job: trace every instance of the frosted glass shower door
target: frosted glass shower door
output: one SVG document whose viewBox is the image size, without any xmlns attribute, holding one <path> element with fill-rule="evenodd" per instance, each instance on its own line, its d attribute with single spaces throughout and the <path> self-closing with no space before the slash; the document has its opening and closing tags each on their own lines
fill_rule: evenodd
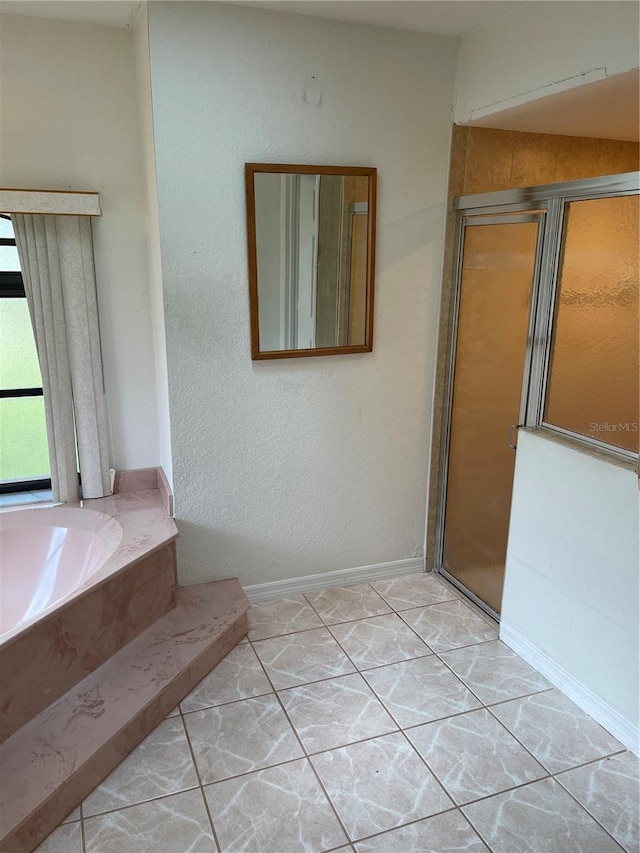
<svg viewBox="0 0 640 853">
<path fill-rule="evenodd" d="M 496 614 L 500 611 L 515 460 L 515 454 L 507 442 L 510 425 L 520 423 L 532 297 L 541 216 L 526 214 L 487 224 L 474 224 L 474 218 L 470 217 L 463 233 L 452 400 L 450 412 L 442 560 L 441 571 L 464 588 Z"/>
</svg>

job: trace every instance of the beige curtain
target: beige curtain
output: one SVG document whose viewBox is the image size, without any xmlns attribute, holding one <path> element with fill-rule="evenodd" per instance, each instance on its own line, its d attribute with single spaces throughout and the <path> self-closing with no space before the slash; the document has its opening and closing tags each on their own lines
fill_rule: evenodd
<svg viewBox="0 0 640 853">
<path fill-rule="evenodd" d="M 80 468 L 83 498 L 97 498 L 110 493 L 110 484 L 106 416 L 90 218 L 85 216 L 12 214 L 12 218 L 42 376 L 53 493 L 53 500 L 67 502 L 79 499 L 76 453 Z"/>
</svg>

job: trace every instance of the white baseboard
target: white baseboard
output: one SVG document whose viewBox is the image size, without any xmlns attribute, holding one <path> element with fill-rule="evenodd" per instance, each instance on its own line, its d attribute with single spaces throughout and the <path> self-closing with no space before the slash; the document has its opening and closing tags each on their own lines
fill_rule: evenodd
<svg viewBox="0 0 640 853">
<path fill-rule="evenodd" d="M 510 648 L 537 670 L 570 699 L 624 745 L 628 749 L 636 755 L 640 755 L 640 729 L 629 721 L 527 639 L 502 622 L 500 628 L 500 639 Z"/>
<path fill-rule="evenodd" d="M 267 600 L 288 597 L 306 592 L 312 592 L 331 587 L 345 586 L 377 581 L 426 571 L 424 557 L 420 557 L 390 562 L 294 578 L 246 586 L 243 590 L 252 604 Z"/>
</svg>

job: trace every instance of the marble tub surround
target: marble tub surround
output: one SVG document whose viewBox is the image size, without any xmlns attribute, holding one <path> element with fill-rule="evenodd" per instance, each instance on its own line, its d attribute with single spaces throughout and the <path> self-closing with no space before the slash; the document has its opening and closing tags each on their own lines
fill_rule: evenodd
<svg viewBox="0 0 640 853">
<path fill-rule="evenodd" d="M 90 579 L 66 599 L 56 604 L 55 608 L 43 611 L 37 622 L 25 627 L 18 627 L 4 635 L 3 644 L 15 639 L 49 616 L 51 611 L 59 611 L 68 600 L 82 598 L 91 590 L 116 577 L 133 565 L 177 538 L 178 531 L 174 521 L 166 512 L 160 493 L 157 488 L 152 490 L 117 494 L 103 498 L 82 501 L 72 504 L 65 504 L 65 508 L 85 509 L 101 513 L 115 520 L 122 527 L 122 537 L 117 548 L 101 567 L 91 574 Z M 47 513 L 47 507 L 34 510 L 24 510 L 24 512 Z M 23 510 L 10 510 L 10 512 L 23 512 Z"/>
<path fill-rule="evenodd" d="M 82 816 L 86 853 L 171 853 L 189 849 L 214 853 L 327 853 L 449 853 L 498 851 L 540 853 L 637 851 L 637 760 L 614 743 L 611 754 L 586 762 L 574 751 L 577 764 L 554 775 L 499 718 L 500 709 L 518 698 L 554 696 L 555 690 L 497 640 L 485 640 L 463 648 L 426 654 L 416 633 L 415 657 L 396 661 L 398 643 L 375 643 L 375 661 L 361 657 L 359 643 L 353 647 L 353 658 L 337 636 L 357 636 L 372 620 L 389 618 L 386 614 L 362 616 L 362 592 L 356 592 L 353 619 L 322 629 L 312 617 L 316 613 L 305 596 L 255 605 L 248 616 L 254 632 L 201 681 L 170 715 L 177 743 L 185 744 L 176 723 L 182 721 L 199 787 L 177 759 L 183 792 L 168 784 L 168 762 L 158 749 L 134 750 L 126 761 L 126 776 L 117 769 L 103 785 L 113 799 L 99 807 L 106 810 Z M 482 698 L 445 663 L 447 657 L 476 648 L 475 681 Z M 423 576 L 416 575 L 416 597 L 411 596 L 412 579 L 404 577 L 396 615 L 425 606 Z M 166 793 L 160 797 L 145 781 L 133 792 L 126 779 L 153 776 Z M 47 853 L 75 853 L 63 838 L 55 847 L 55 833 L 69 830 L 66 823 L 52 835 Z M 430 578 L 436 605 L 448 594 L 445 584 Z M 556 725 L 569 736 L 574 724 L 569 718 L 559 717 Z M 172 848 L 167 847 L 166 814 L 171 814 Z M 252 730 L 263 717 L 265 744 Z M 223 748 L 218 755 L 214 746 L 220 737 Z M 167 731 L 160 731 L 159 742 L 168 740 Z M 157 798 L 140 802 L 141 795 Z M 300 648 L 297 661 L 291 649 Z M 486 654 L 486 668 L 478 665 Z"/>
<path fill-rule="evenodd" d="M 176 598 L 176 606 L 77 685 L 13 735 L 0 748 L 2 778 L 16 780 L 13 785 L 4 787 L 0 828 L 0 850 L 29 851 L 78 805 L 168 715 L 171 722 L 137 753 L 145 764 L 154 766 L 157 774 L 159 760 L 165 761 L 169 751 L 168 742 L 177 738 L 176 723 L 182 726 L 181 717 L 173 716 L 175 707 L 246 634 L 248 602 L 237 579 L 179 589 Z M 162 779 L 141 781 L 147 774 L 130 764 L 115 782 L 96 792 L 87 806 L 88 812 L 142 797 L 155 796 L 166 787 L 168 774 L 172 785 L 182 788 L 193 785 L 193 774 L 181 743 L 176 741 L 170 749 L 175 763 Z M 156 810 L 170 823 L 171 807 L 166 796 Z M 89 837 L 89 820 L 83 815 L 86 842 Z M 149 818 L 149 832 L 162 821 Z M 103 830 L 98 828 L 93 838 L 102 838 Z M 184 798 L 184 792 L 176 792 L 175 797 Z"/>
<path fill-rule="evenodd" d="M 23 511 L 44 519 L 48 513 L 65 513 L 71 508 L 74 514 L 94 519 L 96 511 L 116 523 L 122 532 L 119 544 L 101 566 L 93 571 L 87 581 L 56 604 L 44 610 L 32 624 L 19 626 L 5 634 L 0 649 L 0 687 L 3 699 L 0 708 L 0 741 L 5 739 L 73 687 L 172 607 L 175 602 L 176 570 L 175 542 L 178 532 L 173 520 L 167 515 L 159 491 L 130 492 L 79 503 L 50 511 L 46 508 Z M 27 516 L 16 510 L 22 519 Z"/>
<path fill-rule="evenodd" d="M 117 575 L 70 602 L 0 648 L 0 743 L 73 687 L 176 605 L 176 561 L 175 542 L 171 542 Z"/>
<path fill-rule="evenodd" d="M 159 490 L 166 512 L 169 516 L 174 517 L 173 494 L 170 486 L 162 467 L 152 468 L 124 470 L 116 473 L 114 481 L 114 494 L 154 490 Z"/>
<path fill-rule="evenodd" d="M 160 466 L 157 470 L 158 479 L 158 483 L 157 487 L 162 499 L 164 507 L 168 515 L 173 518 L 175 515 L 174 499 L 171 486 L 162 468 Z"/>
</svg>

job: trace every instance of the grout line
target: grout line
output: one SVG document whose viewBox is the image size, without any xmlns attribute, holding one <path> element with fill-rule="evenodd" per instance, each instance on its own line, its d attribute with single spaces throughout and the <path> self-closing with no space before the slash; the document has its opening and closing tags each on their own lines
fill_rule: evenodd
<svg viewBox="0 0 640 853">
<path fill-rule="evenodd" d="M 570 767 L 552 774 L 555 777 L 562 775 L 576 769 L 582 768 L 602 761 L 609 758 L 619 756 L 627 753 L 634 754 L 625 748 L 596 758 L 594 758 L 577 765 L 574 765 Z"/>
<path fill-rule="evenodd" d="M 337 622 L 327 622 L 328 617 L 325 618 L 313 604 L 309 598 L 307 593 L 302 593 L 303 596 L 327 629 L 331 625 L 343 624 L 350 622 L 362 621 L 363 619 L 372 618 L 377 616 L 390 615 L 394 610 L 374 588 L 367 582 L 360 584 L 354 584 L 350 586 L 369 586 L 371 590 L 384 606 L 390 608 L 390 611 L 379 613 L 370 613 L 355 619 L 340 620 Z M 349 589 L 350 587 L 343 587 L 329 588 L 332 589 Z M 308 594 L 322 594 L 323 590 Z"/>
<path fill-rule="evenodd" d="M 560 784 L 551 773 L 543 777 L 500 791 L 494 793 L 465 803 L 460 805 L 460 809 L 464 816 L 484 842 L 485 839 L 480 830 L 475 827 L 471 818 L 462 810 L 466 807 L 505 794 L 543 782 L 549 781 L 553 781 Z M 585 806 L 581 803 L 568 791 L 561 785 L 562 790 L 569 794 L 582 811 L 586 813 L 611 839 L 621 850 L 625 850 L 622 846 L 613 836 L 588 810 Z M 557 810 L 554 814 L 561 815 Z"/>
<path fill-rule="evenodd" d="M 460 814 L 463 819 L 466 819 L 466 815 L 464 815 L 459 805 L 433 814 L 415 819 L 384 830 L 360 837 L 353 843 L 357 844 L 363 841 L 368 841 L 372 839 L 379 838 L 397 830 L 413 826 L 419 823 L 448 814 L 456 813 Z M 477 835 L 484 845 L 484 840 L 480 838 L 474 827 L 471 827 L 472 832 Z"/>
<path fill-rule="evenodd" d="M 100 818 L 106 815 L 126 810 L 138 806 L 146 805 L 153 802 L 166 799 L 170 797 L 196 790 L 200 787 L 198 782 L 189 787 L 168 793 L 159 795 L 140 801 L 126 803 L 110 808 L 104 810 L 88 816 L 83 820 L 85 822 L 94 818 Z"/>
<path fill-rule="evenodd" d="M 441 788 L 447 798 L 452 804 L 453 808 L 457 808 L 458 806 L 454 799 L 438 776 L 428 763 L 427 761 L 417 748 L 411 741 L 404 730 L 401 730 L 401 733 L 407 743 L 412 750 L 422 762 Z"/>
<path fill-rule="evenodd" d="M 588 765 L 607 757 L 620 754 L 627 751 L 626 749 L 618 750 L 596 758 L 572 766 L 559 771 L 552 771 L 545 765 L 542 759 L 538 758 L 525 744 L 516 733 L 511 730 L 493 711 L 494 706 L 485 706 L 486 709 L 496 721 L 500 723 L 505 730 L 510 734 L 531 757 L 547 772 L 550 777 L 554 777 L 562 773 Z M 516 701 L 521 698 L 529 698 L 527 697 L 516 697 L 516 699 L 511 701 Z M 551 691 L 541 691 L 545 693 Z M 539 694 L 529 694 L 533 696 Z M 500 705 L 506 703 L 496 703 Z"/>
<path fill-rule="evenodd" d="M 469 826 L 471 830 L 477 837 L 484 846 L 489 853 L 492 853 L 492 848 L 489 848 L 488 841 L 485 841 L 484 837 L 480 834 L 476 828 L 472 823 L 468 817 L 462 810 L 462 808 L 458 808 L 459 813 Z"/>
<path fill-rule="evenodd" d="M 192 708 L 187 710 L 181 710 L 181 715 L 183 718 L 194 713 L 215 708 L 221 708 L 239 702 L 271 695 L 274 691 L 271 690 L 259 693 L 228 700 L 214 704 L 210 704 Z"/>
<path fill-rule="evenodd" d="M 484 703 L 484 706 L 489 709 L 497 707 L 501 705 L 538 695 L 556 690 L 558 689 L 552 686 L 550 688 L 545 688 L 521 695 L 499 700 L 494 702 Z"/>
<path fill-rule="evenodd" d="M 82 853 L 86 853 L 87 849 L 86 840 L 86 833 L 83 814 L 82 803 L 80 805 L 80 819 L 81 845 Z"/>
<path fill-rule="evenodd" d="M 490 846 L 489 841 L 483 834 L 480 830 L 474 823 L 470 817 L 465 813 L 461 806 L 460 810 L 463 815 L 471 827 L 475 832 L 481 840 L 492 853 L 494 853 L 494 848 Z"/>
<path fill-rule="evenodd" d="M 304 756 L 317 781 L 347 840 L 347 842 L 351 842 L 351 837 L 344 824 L 317 771 L 302 740 L 287 711 L 278 692 L 273 684 L 265 667 L 255 651 L 254 652 L 266 677 L 274 691 L 277 700 L 294 735 L 297 739 Z"/>
<path fill-rule="evenodd" d="M 560 774 L 555 774 L 552 778 L 560 785 L 562 789 L 606 832 L 612 839 L 615 843 L 619 845 L 621 850 L 626 850 L 623 846 L 603 824 L 590 810 L 586 805 L 581 802 L 571 791 L 567 789 L 557 777 Z M 621 754 L 620 752 L 603 757 L 605 758 Z M 583 767 L 595 762 L 593 761 L 578 766 Z M 601 758 L 594 761 L 599 761 L 604 760 Z M 570 768 L 570 770 L 577 769 L 575 768 Z M 561 773 L 568 772 L 566 771 L 561 771 Z"/>
<path fill-rule="evenodd" d="M 485 702 L 474 688 L 466 683 L 462 677 L 452 669 L 452 666 L 441 656 L 450 652 L 457 651 L 457 649 L 450 649 L 450 650 L 439 652 L 433 652 L 436 656 L 452 673 L 481 703 L 483 707 L 487 707 L 522 698 L 540 693 L 547 692 L 554 686 L 542 688 L 520 696 L 509 697 L 495 701 Z M 471 645 L 486 645 L 487 642 L 496 642 L 494 641 L 487 641 Z M 472 646 L 467 646 L 463 648 L 469 648 Z"/>
<path fill-rule="evenodd" d="M 222 853 L 222 848 L 218 838 L 214 823 L 206 796 L 204 790 L 202 779 L 189 734 L 182 712 L 180 712 L 180 718 L 188 747 L 195 771 L 199 789 L 201 794 L 207 816 L 209 820 L 217 853 Z"/>
</svg>

